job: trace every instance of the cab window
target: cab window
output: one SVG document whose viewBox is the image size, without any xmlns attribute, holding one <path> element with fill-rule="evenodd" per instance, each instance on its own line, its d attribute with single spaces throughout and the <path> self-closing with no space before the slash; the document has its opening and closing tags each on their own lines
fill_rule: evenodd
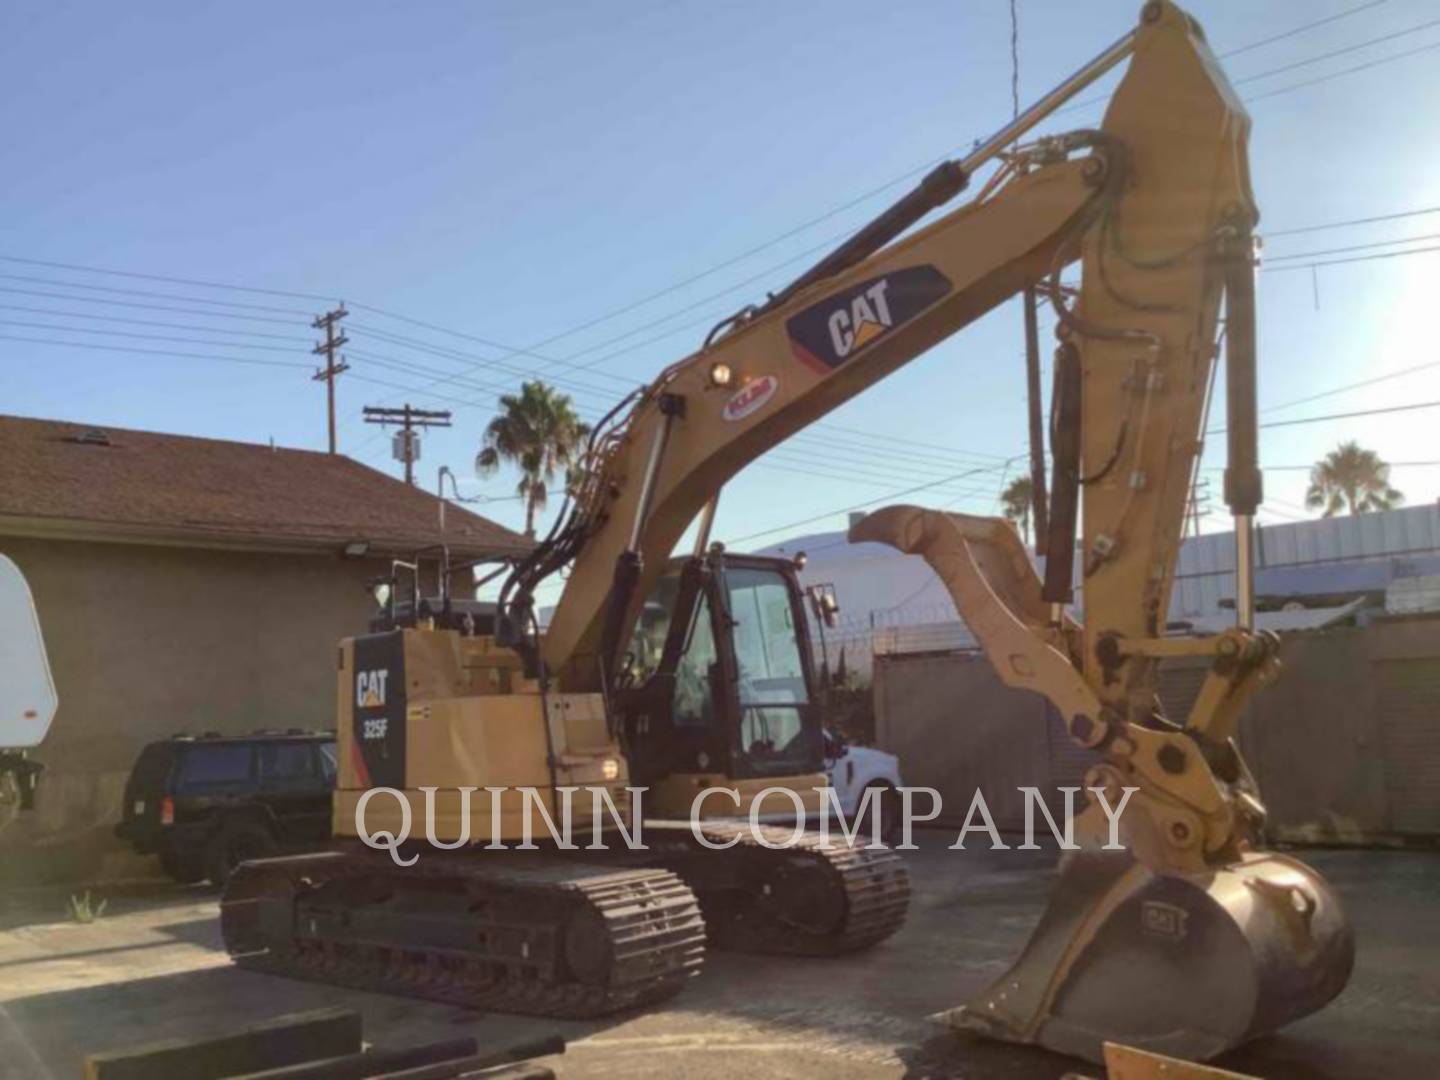
<svg viewBox="0 0 1440 1080">
<path fill-rule="evenodd" d="M 707 727 L 713 722 L 715 702 L 711 681 L 718 669 L 718 654 L 714 637 L 709 599 L 702 596 L 695 605 L 687 646 L 676 666 L 672 715 L 674 724 L 681 727 Z"/>
<path fill-rule="evenodd" d="M 653 675 L 660 665 L 671 624 L 679 585 L 679 575 L 669 574 L 660 579 L 647 597 L 641 610 L 626 658 L 625 680 L 631 685 L 641 685 Z"/>
<path fill-rule="evenodd" d="M 737 668 L 740 715 L 739 750 L 755 774 L 783 774 L 811 767 L 817 748 L 806 726 L 809 696 L 790 591 L 784 578 L 773 570 L 732 567 L 725 575 Z"/>
<path fill-rule="evenodd" d="M 804 704 L 809 700 L 789 589 L 784 579 L 775 571 L 752 569 L 730 569 L 726 575 L 731 617 L 734 621 L 734 645 L 739 676 L 741 705 Z"/>
</svg>

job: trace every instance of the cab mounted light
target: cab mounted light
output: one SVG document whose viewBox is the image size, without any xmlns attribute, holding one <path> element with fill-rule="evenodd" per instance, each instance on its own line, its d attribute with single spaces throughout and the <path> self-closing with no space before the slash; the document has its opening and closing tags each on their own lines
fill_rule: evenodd
<svg viewBox="0 0 1440 1080">
<path fill-rule="evenodd" d="M 712 386 L 722 388 L 729 386 L 733 379 L 733 371 L 729 364 L 723 361 L 716 361 L 709 370 L 709 380 Z"/>
</svg>

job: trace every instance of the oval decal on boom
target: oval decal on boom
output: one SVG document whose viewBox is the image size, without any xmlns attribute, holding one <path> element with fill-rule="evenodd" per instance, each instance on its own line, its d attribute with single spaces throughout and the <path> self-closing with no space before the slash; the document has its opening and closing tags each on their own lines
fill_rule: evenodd
<svg viewBox="0 0 1440 1080">
<path fill-rule="evenodd" d="M 779 379 L 773 375 L 763 375 L 749 382 L 730 398 L 722 409 L 722 419 L 731 422 L 737 422 L 750 416 L 762 408 L 773 398 L 779 387 Z"/>
</svg>

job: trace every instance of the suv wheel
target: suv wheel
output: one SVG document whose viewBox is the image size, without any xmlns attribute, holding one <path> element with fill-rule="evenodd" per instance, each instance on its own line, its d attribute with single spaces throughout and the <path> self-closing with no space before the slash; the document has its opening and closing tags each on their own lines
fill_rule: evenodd
<svg viewBox="0 0 1440 1080">
<path fill-rule="evenodd" d="M 274 836 L 267 826 L 258 821 L 241 819 L 225 822 L 207 844 L 205 854 L 206 872 L 212 883 L 222 888 L 226 885 L 232 873 L 242 862 L 266 857 L 274 853 L 276 846 Z"/>
</svg>

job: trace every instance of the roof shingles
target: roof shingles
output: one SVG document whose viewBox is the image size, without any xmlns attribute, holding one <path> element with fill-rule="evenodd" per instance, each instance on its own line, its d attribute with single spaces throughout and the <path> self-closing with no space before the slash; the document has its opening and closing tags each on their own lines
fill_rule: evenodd
<svg viewBox="0 0 1440 1080">
<path fill-rule="evenodd" d="M 406 553 L 444 542 L 459 556 L 472 557 L 524 550 L 528 542 L 515 532 L 454 505 L 447 505 L 442 535 L 436 497 L 341 455 L 124 429 L 98 429 L 69 422 L 0 416 L 0 532 L 43 530 L 60 536 L 72 530 L 78 535 L 264 547 L 316 546 L 335 547 L 366 540 L 376 552 Z M 76 440 L 87 431 L 101 431 L 109 445 Z"/>
</svg>

